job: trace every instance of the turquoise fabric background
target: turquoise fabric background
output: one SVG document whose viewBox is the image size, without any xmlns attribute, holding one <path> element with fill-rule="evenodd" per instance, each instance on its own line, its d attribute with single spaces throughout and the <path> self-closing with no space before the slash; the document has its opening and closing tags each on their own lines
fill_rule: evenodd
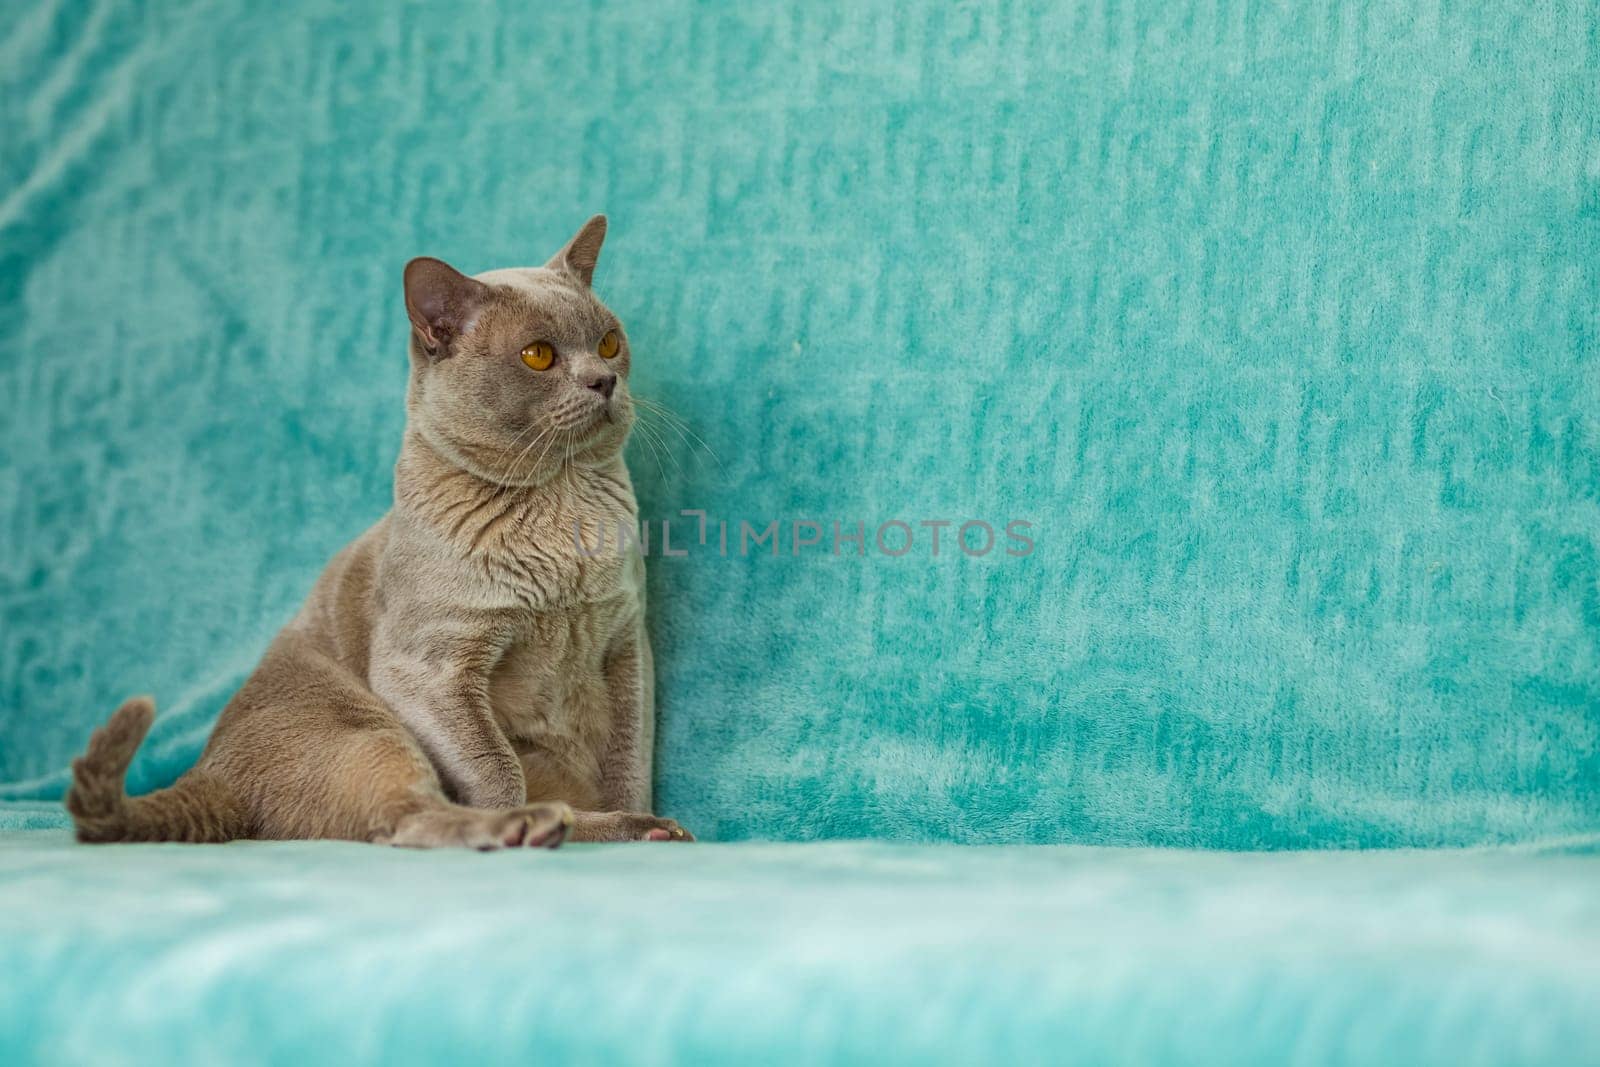
<svg viewBox="0 0 1600 1067">
<path fill-rule="evenodd" d="M 1600 1064 L 1600 262 L 1600 12 L 1593 1 L 1210 0 L 444 3 L 47 0 L 0 8 L 0 1063 L 642 1063 Z M 136 793 L 168 782 L 193 762 L 214 717 L 331 555 L 387 509 L 406 378 L 400 268 L 413 254 L 441 255 L 467 270 L 542 262 L 593 211 L 613 221 L 596 285 L 630 328 L 637 390 L 676 410 L 707 447 L 660 424 L 629 453 L 643 508 L 688 554 L 650 561 L 660 712 L 659 807 L 717 844 L 426 854 L 332 842 L 78 847 L 64 829 L 62 768 L 124 696 L 154 692 L 162 715 L 129 780 Z M 1029 556 L 931 554 L 927 520 L 1031 521 Z M 733 557 L 694 543 L 686 508 L 735 524 Z M 737 555 L 738 522 L 783 524 L 781 555 Z M 916 528 L 913 551 L 888 558 L 870 532 L 896 518 Z M 833 522 L 868 526 L 867 556 L 831 555 Z M 1236 854 L 1222 850 L 1481 844 L 1486 848 Z M 824 543 L 792 555 L 794 521 L 822 523 Z"/>
<path fill-rule="evenodd" d="M 659 806 L 709 839 L 875 836 L 920 841 L 1181 844 L 1231 848 L 1474 843 L 1600 831 L 1600 129 L 1600 31 L 1593 3 L 1210 2 L 694 4 L 56 3 L 0 7 L 0 781 L 10 799 L 59 797 L 62 767 L 123 696 L 153 691 L 164 716 L 132 779 L 136 791 L 169 781 L 194 758 L 209 722 L 332 553 L 385 511 L 403 416 L 402 263 L 425 252 L 472 270 L 542 261 L 594 210 L 614 224 L 596 286 L 630 327 L 638 390 L 672 406 L 715 451 L 630 452 L 644 512 L 658 520 L 692 507 L 738 522 L 934 520 L 1032 521 L 1037 550 L 1022 558 L 911 554 L 762 556 L 655 558 L 650 574 L 661 715 Z"/>
</svg>

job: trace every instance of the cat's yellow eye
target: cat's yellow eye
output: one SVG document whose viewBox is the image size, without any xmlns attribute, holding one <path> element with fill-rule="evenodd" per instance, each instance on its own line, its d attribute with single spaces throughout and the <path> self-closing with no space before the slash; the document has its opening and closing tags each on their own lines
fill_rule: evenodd
<svg viewBox="0 0 1600 1067">
<path fill-rule="evenodd" d="M 535 370 L 542 371 L 548 369 L 554 360 L 555 352 L 553 346 L 545 342 L 536 342 L 525 347 L 521 352 L 521 359 L 526 365 Z"/>
<path fill-rule="evenodd" d="M 605 359 L 611 359 L 618 353 L 620 346 L 620 341 L 617 331 L 611 330 L 606 333 L 599 343 L 597 351 L 600 356 Z"/>
</svg>

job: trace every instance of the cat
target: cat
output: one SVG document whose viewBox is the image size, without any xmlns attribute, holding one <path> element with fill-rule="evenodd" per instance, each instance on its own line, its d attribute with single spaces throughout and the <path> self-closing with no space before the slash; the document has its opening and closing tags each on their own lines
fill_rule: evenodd
<svg viewBox="0 0 1600 1067">
<path fill-rule="evenodd" d="M 331 560 L 298 615 L 277 635 L 258 667 L 225 707 L 196 766 L 170 787 L 137 798 L 125 795 L 124 775 L 155 714 L 149 698 L 129 699 L 94 736 L 74 767 L 66 802 L 81 842 L 342 839 L 418 847 L 554 847 L 565 841 L 694 840 L 677 822 L 650 814 L 654 728 L 652 659 L 644 626 L 644 563 L 638 551 L 591 554 L 576 532 L 637 523 L 637 507 L 622 452 L 636 413 L 627 387 L 632 354 L 620 321 L 591 291 L 607 220 L 597 214 L 544 267 L 495 270 L 469 278 L 438 259 L 416 258 L 404 267 L 404 303 L 411 324 L 407 418 L 389 513 Z"/>
</svg>

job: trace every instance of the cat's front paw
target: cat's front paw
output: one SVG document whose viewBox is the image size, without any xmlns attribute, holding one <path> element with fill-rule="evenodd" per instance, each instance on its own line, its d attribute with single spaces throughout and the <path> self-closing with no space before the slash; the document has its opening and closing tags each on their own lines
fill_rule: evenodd
<svg viewBox="0 0 1600 1067">
<path fill-rule="evenodd" d="M 649 823 L 637 839 L 649 841 L 670 841 L 693 842 L 695 839 L 692 834 L 674 820 L 670 819 L 645 816 Z"/>
<path fill-rule="evenodd" d="M 572 838 L 577 841 L 600 842 L 657 841 L 676 842 L 691 842 L 695 840 L 693 835 L 674 820 L 640 812 L 615 811 L 611 812 L 578 812 Z"/>
<path fill-rule="evenodd" d="M 509 848 L 521 847 L 554 849 L 564 841 L 574 822 L 574 814 L 567 804 L 556 802 L 529 805 L 503 813 L 495 829 L 495 835 L 503 846 Z"/>
</svg>

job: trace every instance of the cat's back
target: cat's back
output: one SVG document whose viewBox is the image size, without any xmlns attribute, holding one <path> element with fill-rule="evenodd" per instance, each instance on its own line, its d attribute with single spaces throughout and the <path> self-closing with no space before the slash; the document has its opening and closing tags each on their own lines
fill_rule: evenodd
<svg viewBox="0 0 1600 1067">
<path fill-rule="evenodd" d="M 287 628 L 310 640 L 336 661 L 364 680 L 367 676 L 376 607 L 378 565 L 391 533 L 391 517 L 386 516 L 337 553 L 323 570 L 302 608 Z"/>
</svg>

